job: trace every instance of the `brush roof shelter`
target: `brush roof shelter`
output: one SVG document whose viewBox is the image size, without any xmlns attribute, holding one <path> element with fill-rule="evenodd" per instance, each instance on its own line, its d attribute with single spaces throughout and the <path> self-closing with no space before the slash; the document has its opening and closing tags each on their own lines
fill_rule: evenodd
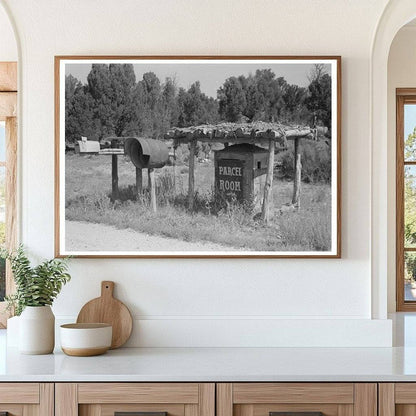
<svg viewBox="0 0 416 416">
<path fill-rule="evenodd" d="M 264 194 L 261 217 L 264 222 L 269 223 L 272 204 L 272 194 L 274 159 L 275 151 L 287 150 L 287 140 L 294 140 L 294 185 L 292 203 L 298 209 L 300 205 L 301 157 L 300 146 L 301 139 L 318 140 L 318 134 L 324 134 L 329 130 L 325 127 L 289 126 L 278 123 L 257 122 L 253 123 L 222 123 L 214 125 L 203 125 L 170 129 L 165 135 L 165 139 L 173 140 L 174 149 L 181 144 L 190 144 L 188 191 L 188 209 L 193 210 L 194 192 L 194 187 L 196 146 L 197 142 L 223 143 L 225 147 L 232 144 L 248 143 L 249 144 L 267 146 L 269 152 L 266 181 L 264 188 Z"/>
</svg>

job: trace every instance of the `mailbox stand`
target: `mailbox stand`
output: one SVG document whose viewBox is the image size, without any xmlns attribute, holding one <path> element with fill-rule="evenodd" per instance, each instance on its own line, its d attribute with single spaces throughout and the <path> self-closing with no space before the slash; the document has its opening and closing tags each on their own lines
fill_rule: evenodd
<svg viewBox="0 0 416 416">
<path fill-rule="evenodd" d="M 292 204 L 298 209 L 300 205 L 301 167 L 300 140 L 305 139 L 317 140 L 318 132 L 324 134 L 329 130 L 325 127 L 296 127 L 284 126 L 278 123 L 256 122 L 258 123 L 223 123 L 216 125 L 205 125 L 182 128 L 173 128 L 167 132 L 164 139 L 173 140 L 175 148 L 180 144 L 190 144 L 188 192 L 188 203 L 189 209 L 193 210 L 194 188 L 195 151 L 197 142 L 223 143 L 226 148 L 228 145 L 245 143 L 268 146 L 268 163 L 261 218 L 268 224 L 270 217 L 270 209 L 272 205 L 272 196 L 274 157 L 275 151 L 287 150 L 287 140 L 294 140 L 294 157 L 295 171 Z"/>
<path fill-rule="evenodd" d="M 106 156 L 111 156 L 112 164 L 111 173 L 112 171 L 112 179 L 111 181 L 112 185 L 112 189 L 111 200 L 114 201 L 119 199 L 118 175 L 118 155 L 124 155 L 123 149 L 111 148 L 109 149 L 105 149 L 99 152 L 98 151 L 98 155 L 103 156 L 108 155 Z"/>
<path fill-rule="evenodd" d="M 98 153 L 100 155 L 111 155 L 112 159 L 112 190 L 111 199 L 113 202 L 120 198 L 119 192 L 118 179 L 118 155 L 124 155 L 124 149 L 107 149 Z M 151 201 L 151 206 L 153 211 L 156 212 L 157 210 L 156 199 L 155 186 L 154 169 L 148 169 L 148 185 Z M 137 194 L 143 193 L 142 177 L 143 179 L 142 169 L 137 167 L 136 168 L 136 188 Z"/>
<path fill-rule="evenodd" d="M 157 212 L 155 177 L 154 168 L 158 168 L 164 166 L 168 159 L 169 155 L 167 146 L 162 142 L 150 139 L 135 137 L 112 137 L 106 139 L 111 141 L 111 148 L 99 151 L 97 155 L 111 155 L 112 159 L 112 189 L 111 200 L 115 201 L 120 198 L 118 182 L 118 155 L 128 155 L 135 167 L 136 191 L 138 195 L 143 192 L 143 175 L 142 170 L 147 167 L 148 173 L 148 186 L 150 197 L 150 204 L 153 212 Z M 123 148 L 119 148 L 120 143 L 123 143 Z"/>
<path fill-rule="evenodd" d="M 143 187 L 142 180 L 143 182 L 142 175 L 142 169 L 137 167 L 136 168 L 136 192 L 138 195 L 142 193 L 143 189 Z"/>
<path fill-rule="evenodd" d="M 118 175 L 118 155 L 116 154 L 112 154 L 112 200 L 114 201 L 118 199 L 119 199 Z"/>
</svg>

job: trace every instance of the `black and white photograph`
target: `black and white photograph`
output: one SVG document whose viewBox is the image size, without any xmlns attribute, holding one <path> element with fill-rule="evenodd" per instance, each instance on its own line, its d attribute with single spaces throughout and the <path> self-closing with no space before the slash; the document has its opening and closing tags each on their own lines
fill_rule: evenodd
<svg viewBox="0 0 416 416">
<path fill-rule="evenodd" d="M 340 69 L 341 59 L 336 57 L 94 57 L 55 57 L 56 127 L 56 256 L 159 257 L 340 257 Z"/>
</svg>

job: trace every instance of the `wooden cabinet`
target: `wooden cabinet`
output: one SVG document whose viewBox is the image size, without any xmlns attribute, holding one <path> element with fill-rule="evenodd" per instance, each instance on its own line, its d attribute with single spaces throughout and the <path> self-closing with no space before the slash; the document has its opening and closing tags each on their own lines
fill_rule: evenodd
<svg viewBox="0 0 416 416">
<path fill-rule="evenodd" d="M 325 416 L 377 416 L 377 383 L 219 383 L 217 387 L 217 416 L 309 416 L 318 416 L 320 411 Z"/>
<path fill-rule="evenodd" d="M 0 383 L 0 416 L 4 413 L 10 416 L 122 416 L 126 414 L 144 416 L 397 416 L 416 416 L 416 383 L 325 383 L 137 383 Z"/>
<path fill-rule="evenodd" d="M 54 416 L 54 384 L 50 383 L 0 383 L 0 415 L 15 416 Z"/>
<path fill-rule="evenodd" d="M 416 415 L 416 383 L 379 383 L 379 416 L 412 416 Z"/>
<path fill-rule="evenodd" d="M 79 383 L 75 384 L 63 383 L 57 383 L 55 387 L 55 416 L 113 416 L 117 413 L 128 412 L 142 413 L 140 416 L 163 416 L 164 411 L 169 416 L 215 416 L 215 383 Z"/>
</svg>

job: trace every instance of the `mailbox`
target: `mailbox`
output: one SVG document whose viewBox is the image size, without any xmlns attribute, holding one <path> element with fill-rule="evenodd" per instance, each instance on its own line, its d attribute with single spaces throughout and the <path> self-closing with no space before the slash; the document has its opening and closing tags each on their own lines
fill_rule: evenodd
<svg viewBox="0 0 416 416">
<path fill-rule="evenodd" d="M 268 158 L 268 150 L 251 144 L 236 144 L 215 152 L 215 183 L 216 191 L 226 199 L 236 198 L 240 202 L 247 202 L 254 207 L 258 206 L 261 202 L 263 197 L 263 191 L 266 178 Z"/>
<path fill-rule="evenodd" d="M 146 168 L 150 169 L 163 167 L 169 161 L 169 150 L 167 146 L 164 142 L 154 139 L 134 137 L 124 139 L 124 153 L 129 156 L 134 166 L 141 169 Z"/>
<path fill-rule="evenodd" d="M 100 152 L 100 143 L 97 141 L 88 140 L 86 137 L 81 137 L 81 140 L 76 142 L 75 149 L 75 153 L 92 154 L 96 154 Z"/>
</svg>

